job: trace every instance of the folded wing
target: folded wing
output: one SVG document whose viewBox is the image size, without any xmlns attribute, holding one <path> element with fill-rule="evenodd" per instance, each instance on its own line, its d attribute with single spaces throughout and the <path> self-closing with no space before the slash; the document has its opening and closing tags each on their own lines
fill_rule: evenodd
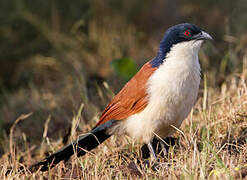
<svg viewBox="0 0 247 180">
<path fill-rule="evenodd" d="M 122 120 L 130 116 L 143 110 L 147 105 L 148 101 L 147 82 L 149 78 L 157 68 L 153 68 L 151 64 L 148 61 L 140 70 L 122 89 L 113 99 L 105 109 L 102 114 L 96 126 L 100 125 L 108 121 L 113 119 L 116 120 Z"/>
</svg>

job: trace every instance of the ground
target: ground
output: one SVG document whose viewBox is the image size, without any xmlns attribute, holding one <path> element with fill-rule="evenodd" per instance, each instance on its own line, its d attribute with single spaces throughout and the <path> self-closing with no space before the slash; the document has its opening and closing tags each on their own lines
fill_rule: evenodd
<svg viewBox="0 0 247 180">
<path fill-rule="evenodd" d="M 0 179 L 105 179 L 247 179 L 247 100 L 246 72 L 232 76 L 217 89 L 207 87 L 206 77 L 204 80 L 204 88 L 200 91 L 197 103 L 189 116 L 173 136 L 176 137 L 175 144 L 170 146 L 167 156 L 163 157 L 159 154 L 157 163 L 152 159 L 143 159 L 141 153 L 142 144 L 135 142 L 130 138 L 126 136 L 119 137 L 113 136 L 108 140 L 93 151 L 82 157 L 73 157 L 66 163 L 61 163 L 54 168 L 45 173 L 38 171 L 33 173 L 28 170 L 28 166 L 44 158 L 47 152 L 53 152 L 63 146 L 62 137 L 58 139 L 48 139 L 47 132 L 49 121 L 49 117 L 44 126 L 44 137 L 42 142 L 31 146 L 25 139 L 25 134 L 22 142 L 17 143 L 13 137 L 15 133 L 15 125 L 24 120 L 33 114 L 27 114 L 19 117 L 11 128 L 10 133 L 10 138 L 4 141 L 9 144 L 9 151 L 2 156 L 0 160 L 1 164 Z M 93 125 L 84 126 L 84 132 L 88 131 Z M 24 172 L 18 172 L 17 170 L 20 166 L 24 166 Z M 75 123 L 80 117 L 76 114 L 74 118 Z M 22 148 L 14 148 L 19 147 L 22 143 Z M 71 127 L 75 129 L 76 125 Z M 77 136 L 73 135 L 73 139 Z M 79 132 L 73 134 L 78 134 Z"/>
</svg>

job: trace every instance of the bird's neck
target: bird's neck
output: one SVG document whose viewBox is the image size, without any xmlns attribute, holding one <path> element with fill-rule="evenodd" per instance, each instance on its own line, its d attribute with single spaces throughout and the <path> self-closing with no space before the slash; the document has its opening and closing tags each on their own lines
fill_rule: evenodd
<svg viewBox="0 0 247 180">
<path fill-rule="evenodd" d="M 165 61 L 170 57 L 176 56 L 177 57 L 182 57 L 180 58 L 187 56 L 197 57 L 198 55 L 199 50 L 203 41 L 202 40 L 198 41 L 190 41 L 182 42 L 177 44 L 173 44 L 172 41 L 167 41 L 167 40 L 161 42 L 159 50 L 156 57 L 150 62 L 152 65 L 152 67 L 159 67 Z M 198 59 L 196 58 L 191 58 L 194 59 Z"/>
<path fill-rule="evenodd" d="M 163 65 L 164 59 L 165 59 L 167 54 L 170 52 L 171 48 L 173 45 L 173 44 L 172 40 L 168 39 L 169 38 L 165 36 L 160 43 L 160 46 L 156 57 L 150 62 L 152 65 L 152 67 L 159 67 L 162 63 Z"/>
<path fill-rule="evenodd" d="M 175 78 L 173 77 L 177 76 L 179 80 L 183 81 L 189 76 L 193 77 L 194 80 L 195 78 L 197 85 L 200 81 L 200 66 L 198 58 L 198 53 L 200 48 L 203 41 L 199 40 L 201 41 L 190 41 L 179 43 L 173 46 L 172 47 L 170 51 L 166 56 L 163 64 L 160 65 L 158 69 L 163 72 L 171 75 L 169 76 Z"/>
</svg>

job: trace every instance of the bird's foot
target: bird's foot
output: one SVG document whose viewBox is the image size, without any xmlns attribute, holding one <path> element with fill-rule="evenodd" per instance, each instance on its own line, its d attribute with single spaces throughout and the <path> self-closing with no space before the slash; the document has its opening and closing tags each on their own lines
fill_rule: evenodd
<svg viewBox="0 0 247 180">
<path fill-rule="evenodd" d="M 162 156 L 162 157 L 166 157 L 168 155 L 169 149 L 170 146 L 174 146 L 176 143 L 177 139 L 172 137 L 169 137 L 162 139 L 155 137 L 154 137 L 152 142 L 151 143 L 157 161 L 156 153 L 157 154 L 158 154 Z M 150 150 L 150 149 L 147 144 L 144 144 L 141 148 L 141 154 L 143 159 L 148 159 L 150 156 L 150 151 L 153 157 L 154 157 L 153 153 Z"/>
</svg>

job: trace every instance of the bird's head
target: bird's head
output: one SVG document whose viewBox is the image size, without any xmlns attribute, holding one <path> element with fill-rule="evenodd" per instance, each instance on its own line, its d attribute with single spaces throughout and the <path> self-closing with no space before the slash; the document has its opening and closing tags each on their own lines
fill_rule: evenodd
<svg viewBox="0 0 247 180">
<path fill-rule="evenodd" d="M 152 64 L 153 64 L 153 67 L 158 66 L 163 63 L 164 60 L 173 47 L 179 44 L 182 44 L 192 49 L 194 48 L 199 50 L 199 49 L 201 45 L 204 40 L 212 40 L 212 37 L 207 33 L 197 26 L 193 24 L 187 23 L 182 23 L 184 24 L 179 24 L 171 27 L 166 31 L 164 36 L 160 43 L 160 47 L 157 55 L 155 59 Z"/>
<path fill-rule="evenodd" d="M 212 38 L 209 34 L 202 30 L 197 26 L 193 24 L 187 23 L 182 23 L 184 24 L 179 24 L 171 27 L 167 30 L 162 41 L 165 42 L 165 41 L 169 41 L 173 44 L 177 44 L 177 43 L 189 41 L 194 40 L 212 40 Z"/>
</svg>

